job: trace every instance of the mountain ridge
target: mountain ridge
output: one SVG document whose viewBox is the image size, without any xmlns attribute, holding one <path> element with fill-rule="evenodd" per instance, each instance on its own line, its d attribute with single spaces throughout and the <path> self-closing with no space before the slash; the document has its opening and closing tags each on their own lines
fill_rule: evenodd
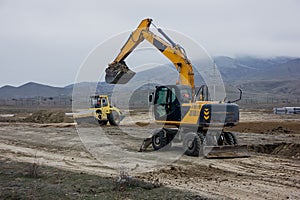
<svg viewBox="0 0 300 200">
<path fill-rule="evenodd" d="M 300 58 L 284 57 L 267 58 L 243 57 L 232 58 L 227 56 L 220 56 L 213 58 L 222 76 L 223 81 L 227 85 L 235 85 L 240 87 L 247 92 L 261 93 L 262 95 L 267 92 L 281 95 L 291 94 L 300 95 L 300 89 L 298 89 L 298 85 L 300 85 Z M 102 82 L 96 83 L 88 82 L 84 82 L 66 85 L 65 87 L 58 87 L 37 83 L 31 81 L 22 85 L 17 87 L 8 85 L 6 85 L 0 88 L 0 99 L 19 98 L 31 98 L 39 96 L 47 97 L 62 96 L 72 96 L 74 86 L 77 87 L 81 87 L 83 91 L 84 88 L 93 87 L 98 92 L 108 94 L 112 92 L 114 86 Z M 138 73 L 137 76 L 141 81 L 143 79 L 148 80 L 158 80 L 165 77 L 166 80 L 173 80 L 176 76 L 170 71 L 166 72 L 167 68 L 162 67 L 158 69 L 153 69 L 144 73 Z M 172 76 L 165 76 L 166 73 L 172 73 Z M 149 78 L 149 74 L 151 74 L 151 78 Z"/>
</svg>

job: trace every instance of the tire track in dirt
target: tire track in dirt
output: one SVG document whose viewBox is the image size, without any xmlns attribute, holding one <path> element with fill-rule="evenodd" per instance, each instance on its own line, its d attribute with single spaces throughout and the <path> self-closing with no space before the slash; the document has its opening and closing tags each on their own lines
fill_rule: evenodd
<svg viewBox="0 0 300 200">
<path fill-rule="evenodd" d="M 300 163 L 299 159 L 293 159 L 277 156 L 265 154 L 257 154 L 253 152 L 251 158 L 225 159 L 217 159 L 213 160 L 184 156 L 172 163 L 142 174 L 131 171 L 131 175 L 150 182 L 154 182 L 162 184 L 168 187 L 194 192 L 204 197 L 227 199 L 285 199 L 289 198 L 300 199 Z M 87 152 L 82 145 L 74 128 L 65 128 L 48 126 L 46 127 L 33 127 L 30 125 L 19 125 L 19 127 L 11 126 L 0 127 L 0 149 L 1 157 L 6 157 L 18 161 L 31 163 L 38 161 L 43 164 L 73 171 L 78 171 L 90 174 L 99 174 L 105 176 L 109 176 L 118 172 L 103 165 L 91 156 L 87 156 Z M 242 134 L 238 133 L 238 136 L 242 136 L 249 141 L 254 141 L 250 144 L 256 144 L 257 140 L 263 137 L 266 143 L 271 143 L 275 141 L 284 141 L 284 135 L 276 135 L 276 138 L 265 134 Z M 138 134 L 140 130 L 131 129 Z M 299 142 L 299 139 L 294 137 L 295 142 Z M 130 131 L 131 127 L 126 127 Z"/>
<path fill-rule="evenodd" d="M 38 164 L 50 166 L 68 170 L 73 171 L 83 171 L 89 174 L 98 174 L 107 176 L 118 173 L 113 169 L 107 168 L 109 167 L 104 166 L 96 160 L 92 158 L 86 158 L 75 156 L 61 154 L 39 149 L 32 148 L 12 145 L 6 144 L 0 141 L 0 147 L 1 157 L 5 157 L 15 161 L 22 162 L 27 162 L 32 163 L 37 162 Z"/>
<path fill-rule="evenodd" d="M 179 189 L 182 188 L 196 192 L 203 196 L 206 195 L 213 198 L 244 199 L 284 199 L 289 198 L 292 194 L 300 196 L 300 192 L 294 192 L 299 191 L 300 187 L 299 183 L 300 179 L 299 175 L 300 163 L 296 161 L 295 162 L 284 159 L 283 161 L 293 166 L 285 168 L 285 164 L 281 164 L 282 159 L 270 158 L 265 161 L 262 156 L 252 156 L 251 158 L 241 159 L 213 160 L 206 160 L 195 162 L 195 161 L 185 165 L 169 166 L 164 169 L 159 169 L 147 174 L 143 174 L 142 177 L 150 181 L 158 181 L 162 183 Z M 258 163 L 257 167 L 254 166 Z"/>
</svg>

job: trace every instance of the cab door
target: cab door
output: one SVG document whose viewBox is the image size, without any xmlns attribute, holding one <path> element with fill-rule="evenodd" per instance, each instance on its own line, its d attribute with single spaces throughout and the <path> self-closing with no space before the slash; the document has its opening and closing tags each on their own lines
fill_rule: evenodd
<svg viewBox="0 0 300 200">
<path fill-rule="evenodd" d="M 176 87 L 168 86 L 159 86 L 161 87 L 157 87 L 155 94 L 154 105 L 154 112 L 155 118 L 156 120 L 171 121 L 180 121 L 181 119 L 181 107 L 176 94 L 177 94 L 177 89 Z"/>
</svg>

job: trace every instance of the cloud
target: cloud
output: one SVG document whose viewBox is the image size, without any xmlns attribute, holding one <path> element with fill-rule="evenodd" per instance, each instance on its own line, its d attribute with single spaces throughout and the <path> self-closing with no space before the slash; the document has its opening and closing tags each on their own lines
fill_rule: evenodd
<svg viewBox="0 0 300 200">
<path fill-rule="evenodd" d="M 10 84 L 17 85 L 30 81 L 35 81 L 59 86 L 66 85 L 74 81 L 78 68 L 88 54 L 96 45 L 121 32 L 134 29 L 143 18 L 150 17 L 154 19 L 154 23 L 164 28 L 175 30 L 187 35 L 206 48 L 211 55 L 226 55 L 233 56 L 241 54 L 263 56 L 300 56 L 300 27 L 297 22 L 300 17 L 298 10 L 300 2 L 296 0 L 283 1 L 279 0 L 247 0 L 243 1 L 235 0 L 222 1 L 218 0 L 192 1 L 180 1 L 176 2 L 169 0 L 161 1 L 155 0 L 146 2 L 137 0 L 121 1 L 114 0 L 106 1 L 98 1 L 94 0 L 86 1 L 57 1 L 47 1 L 29 0 L 25 1 L 11 0 L 1 0 L 0 5 L 0 60 L 1 76 L 0 85 Z M 18 74 L 12 73 L 12 69 L 23 73 Z"/>
</svg>

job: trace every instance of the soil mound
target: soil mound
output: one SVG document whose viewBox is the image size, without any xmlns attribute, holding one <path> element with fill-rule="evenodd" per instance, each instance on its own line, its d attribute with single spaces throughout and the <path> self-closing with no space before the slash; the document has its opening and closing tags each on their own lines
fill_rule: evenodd
<svg viewBox="0 0 300 200">
<path fill-rule="evenodd" d="M 68 122 L 72 122 L 72 120 L 71 119 L 66 117 L 65 112 L 59 111 L 53 111 L 41 110 L 36 112 L 35 112 L 30 116 L 29 116 L 23 120 L 26 122 L 39 123 L 59 123 Z"/>
<path fill-rule="evenodd" d="M 300 144 L 286 143 L 278 143 L 276 144 L 262 144 L 254 145 L 250 146 L 250 150 L 259 153 L 270 154 L 274 155 L 278 155 L 291 158 L 300 158 Z"/>
<path fill-rule="evenodd" d="M 243 133 L 253 133 L 270 134 L 274 135 L 279 134 L 300 134 L 300 125 L 299 121 L 289 121 L 275 122 L 271 122 L 266 121 L 262 122 L 240 122 L 238 125 L 231 128 L 226 128 L 230 131 L 235 131 Z"/>
</svg>

